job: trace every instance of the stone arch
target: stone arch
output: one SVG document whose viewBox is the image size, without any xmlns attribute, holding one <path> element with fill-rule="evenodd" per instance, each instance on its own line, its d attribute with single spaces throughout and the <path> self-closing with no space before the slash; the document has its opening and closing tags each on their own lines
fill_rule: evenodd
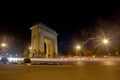
<svg viewBox="0 0 120 80">
<path fill-rule="evenodd" d="M 36 57 L 41 57 L 40 55 L 44 55 L 42 57 L 49 57 L 53 57 L 53 54 L 58 54 L 57 38 L 57 36 L 59 34 L 55 33 L 57 32 L 47 26 L 40 23 L 41 24 L 38 24 L 30 28 L 31 30 L 31 46 L 32 48 L 29 56 L 32 57 L 34 56 L 32 56 L 33 54 L 33 50 L 36 50 L 36 53 L 33 55 Z M 45 43 L 46 45 L 46 51 L 45 48 Z"/>
</svg>

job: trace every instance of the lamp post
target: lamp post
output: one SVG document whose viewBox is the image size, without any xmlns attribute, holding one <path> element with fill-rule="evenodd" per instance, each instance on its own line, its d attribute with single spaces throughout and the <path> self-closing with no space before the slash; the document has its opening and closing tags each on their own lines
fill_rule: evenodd
<svg viewBox="0 0 120 80">
<path fill-rule="evenodd" d="M 109 41 L 108 39 L 103 39 L 102 42 L 106 47 L 106 51 L 107 51 L 110 56 L 112 54 L 108 51 L 108 47 Z"/>
<path fill-rule="evenodd" d="M 29 56 L 30 56 L 32 48 L 30 45 L 29 50 Z"/>
<path fill-rule="evenodd" d="M 6 57 L 8 55 L 7 50 L 7 44 L 6 43 L 2 43 L 1 45 L 2 49 L 2 56 Z"/>
<path fill-rule="evenodd" d="M 82 46 L 78 45 L 76 47 L 76 55 L 80 56 L 78 55 L 80 55 L 80 51 L 81 47 Z"/>
</svg>

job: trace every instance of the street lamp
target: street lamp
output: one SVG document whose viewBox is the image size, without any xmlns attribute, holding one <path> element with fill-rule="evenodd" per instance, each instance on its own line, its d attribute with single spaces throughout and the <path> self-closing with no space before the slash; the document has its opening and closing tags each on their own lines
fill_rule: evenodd
<svg viewBox="0 0 120 80">
<path fill-rule="evenodd" d="M 76 47 L 77 50 L 80 50 L 81 48 L 80 44 L 79 46 L 78 44 Z"/>
<path fill-rule="evenodd" d="M 2 47 L 6 47 L 8 45 L 4 43 L 1 44 Z"/>
<path fill-rule="evenodd" d="M 30 50 L 33 48 L 30 46 L 29 49 Z"/>
<path fill-rule="evenodd" d="M 107 39 L 103 39 L 102 41 L 105 46 L 106 44 L 106 49 L 109 55 L 111 55 L 111 53 L 109 52 L 107 47 L 109 43 L 109 40 Z"/>
<path fill-rule="evenodd" d="M 1 43 L 2 51 L 2 56 L 8 56 L 7 49 L 7 44 L 5 43 Z"/>
<path fill-rule="evenodd" d="M 103 39 L 103 42 L 106 46 L 109 42 L 108 39 Z"/>
<path fill-rule="evenodd" d="M 30 56 L 32 48 L 30 45 L 28 52 L 28 56 Z"/>
<path fill-rule="evenodd" d="M 81 46 L 79 45 L 77 45 L 76 48 L 76 55 L 79 55 L 80 53 Z"/>
</svg>

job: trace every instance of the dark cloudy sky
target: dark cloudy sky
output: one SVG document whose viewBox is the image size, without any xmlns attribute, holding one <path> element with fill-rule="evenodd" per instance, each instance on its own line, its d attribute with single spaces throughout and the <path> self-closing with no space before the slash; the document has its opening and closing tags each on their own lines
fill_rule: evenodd
<svg viewBox="0 0 120 80">
<path fill-rule="evenodd" d="M 12 38 L 16 43 L 20 41 L 22 44 L 20 45 L 22 45 L 27 42 L 28 44 L 30 41 L 30 27 L 37 22 L 40 22 L 45 24 L 57 31 L 59 35 L 58 34 L 58 39 L 59 49 L 62 50 L 67 49 L 65 48 L 71 46 L 73 38 L 74 39 L 82 39 L 81 35 L 85 32 L 86 32 L 90 35 L 91 33 L 95 31 L 96 27 L 95 25 L 99 18 L 108 18 L 120 11 L 119 4 L 118 2 L 112 1 L 92 1 L 94 2 L 88 1 L 90 2 L 84 1 L 85 2 L 79 1 L 81 2 L 72 3 L 74 2 L 56 2 L 49 4 L 51 3 L 43 3 L 42 5 L 34 4 L 34 2 L 32 6 L 32 4 L 24 4 L 24 6 L 20 4 L 19 8 L 17 5 L 19 4 L 13 5 L 10 5 L 1 9 L 0 22 L 0 34 L 1 40 L 3 35 L 8 36 L 10 37 L 7 37 L 8 40 Z"/>
</svg>

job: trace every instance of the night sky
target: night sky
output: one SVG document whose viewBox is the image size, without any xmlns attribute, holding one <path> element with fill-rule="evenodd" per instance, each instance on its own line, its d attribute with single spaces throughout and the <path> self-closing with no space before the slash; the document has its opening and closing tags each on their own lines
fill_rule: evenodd
<svg viewBox="0 0 120 80">
<path fill-rule="evenodd" d="M 96 24 L 100 22 L 99 20 L 102 19 L 113 20 L 112 17 L 118 15 L 120 11 L 119 4 L 118 2 L 110 2 L 112 1 L 107 2 L 107 1 L 102 2 L 96 1 L 98 2 L 80 2 L 76 3 L 62 2 L 59 3 L 59 2 L 51 4 L 43 4 L 48 6 L 41 6 L 36 4 L 35 6 L 30 6 L 30 3 L 28 6 L 24 7 L 20 7 L 16 9 L 14 8 L 7 9 L 3 9 L 1 10 L 0 21 L 0 38 L 2 42 L 3 36 L 6 36 L 6 40 L 7 40 L 9 45 L 11 45 L 11 47 L 16 48 L 22 49 L 26 47 L 29 43 L 30 45 L 31 36 L 31 32 L 29 28 L 34 24 L 39 22 L 47 25 L 53 29 L 56 30 L 59 35 L 58 36 L 58 45 L 60 53 L 62 51 L 68 50 L 72 48 L 71 46 L 76 42 L 78 42 L 81 40 L 87 40 L 87 38 L 92 37 L 93 33 L 94 35 L 95 33 L 98 28 Z M 17 47 L 15 46 L 18 45 Z"/>
</svg>

